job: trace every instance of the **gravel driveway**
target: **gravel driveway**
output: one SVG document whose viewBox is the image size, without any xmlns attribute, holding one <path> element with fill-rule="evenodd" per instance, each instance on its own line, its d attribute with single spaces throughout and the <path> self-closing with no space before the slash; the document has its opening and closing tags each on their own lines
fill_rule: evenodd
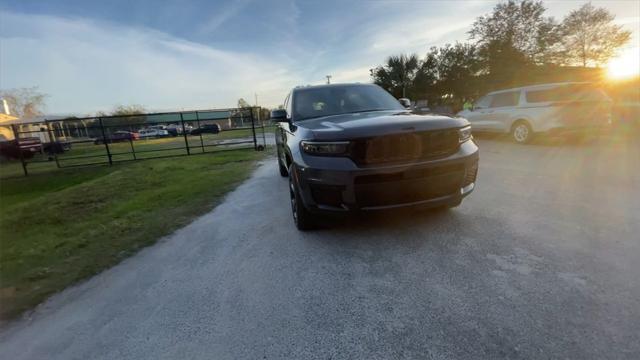
<svg viewBox="0 0 640 360">
<path fill-rule="evenodd" d="M 519 146 L 497 139 L 480 139 L 481 163 L 477 190 L 456 210 L 423 213 L 403 212 L 372 215 L 309 233 L 295 231 L 288 206 L 287 180 L 278 176 L 275 161 L 269 161 L 212 212 L 132 258 L 82 284 L 53 297 L 28 318 L 12 324 L 0 334 L 0 353 L 4 359 L 235 359 L 246 358 L 391 359 L 400 358 L 445 359 L 509 358 L 640 359 L 640 148 L 622 145 L 618 147 L 537 145 Z"/>
</svg>

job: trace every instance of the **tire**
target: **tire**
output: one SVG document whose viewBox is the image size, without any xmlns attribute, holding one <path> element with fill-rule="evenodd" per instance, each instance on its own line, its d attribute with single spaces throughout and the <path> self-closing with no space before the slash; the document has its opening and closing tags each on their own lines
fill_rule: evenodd
<svg viewBox="0 0 640 360">
<path fill-rule="evenodd" d="M 511 131 L 511 136 L 514 142 L 521 144 L 526 144 L 530 143 L 534 136 L 533 130 L 528 122 L 524 120 L 517 120 L 513 125 Z"/>
<path fill-rule="evenodd" d="M 280 176 L 283 177 L 287 177 L 289 173 L 287 167 L 283 164 L 281 159 L 280 152 L 279 148 L 278 147 L 277 154 L 277 159 L 279 170 Z"/>
<path fill-rule="evenodd" d="M 288 171 L 286 167 L 282 164 L 281 160 L 278 159 L 279 171 L 281 177 L 287 177 L 288 175 Z"/>
<path fill-rule="evenodd" d="M 293 166 L 292 164 L 289 168 L 289 179 L 290 201 L 292 210 L 292 214 L 294 222 L 298 230 L 303 231 L 310 230 L 315 227 L 311 213 L 305 208 L 303 203 L 297 186 L 294 177 L 296 176 L 292 170 Z"/>
<path fill-rule="evenodd" d="M 462 203 L 462 199 L 459 200 L 451 203 L 445 206 L 449 209 L 455 208 L 461 205 Z"/>
</svg>

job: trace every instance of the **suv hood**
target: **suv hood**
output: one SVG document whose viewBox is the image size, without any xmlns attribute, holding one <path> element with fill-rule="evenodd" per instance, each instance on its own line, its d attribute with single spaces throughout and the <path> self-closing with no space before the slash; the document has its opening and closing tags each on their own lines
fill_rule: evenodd
<svg viewBox="0 0 640 360">
<path fill-rule="evenodd" d="M 349 140 L 357 138 L 373 137 L 398 133 L 419 132 L 426 131 L 459 128 L 470 124 L 465 118 L 454 118 L 443 115 L 419 115 L 404 111 L 393 110 L 335 115 L 302 121 L 297 125 L 312 131 L 315 140 Z"/>
</svg>

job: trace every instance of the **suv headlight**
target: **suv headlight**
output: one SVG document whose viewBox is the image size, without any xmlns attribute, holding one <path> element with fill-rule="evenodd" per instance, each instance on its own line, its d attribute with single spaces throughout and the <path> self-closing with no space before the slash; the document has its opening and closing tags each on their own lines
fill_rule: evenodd
<svg viewBox="0 0 640 360">
<path fill-rule="evenodd" d="M 459 143 L 463 143 L 471 139 L 472 137 L 472 135 L 471 126 L 469 125 L 462 128 L 458 129 L 459 137 Z"/>
<path fill-rule="evenodd" d="M 346 155 L 349 149 L 350 142 L 348 141 L 327 142 L 305 141 L 301 141 L 300 145 L 303 151 L 308 154 L 318 156 L 339 156 Z"/>
</svg>

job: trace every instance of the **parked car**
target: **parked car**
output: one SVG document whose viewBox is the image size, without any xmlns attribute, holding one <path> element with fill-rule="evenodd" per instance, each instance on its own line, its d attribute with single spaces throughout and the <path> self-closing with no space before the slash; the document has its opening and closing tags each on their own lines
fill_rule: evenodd
<svg viewBox="0 0 640 360">
<path fill-rule="evenodd" d="M 43 153 L 43 148 L 42 143 L 38 137 L 26 137 L 24 138 L 20 138 L 19 144 L 15 139 L 11 140 L 6 140 L 0 141 L 0 156 L 7 159 L 19 159 L 21 155 L 24 159 L 29 159 L 33 157 L 35 153 Z"/>
<path fill-rule="evenodd" d="M 120 142 L 131 141 L 139 139 L 140 135 L 138 133 L 126 131 L 116 131 L 107 137 L 107 142 L 110 143 Z M 94 139 L 94 144 L 103 144 L 105 140 L 101 137 Z"/>
<path fill-rule="evenodd" d="M 290 200 L 294 221 L 299 230 L 313 228 L 318 214 L 346 214 L 351 212 L 390 209 L 408 206 L 431 207 L 455 207 L 474 190 L 478 165 L 479 151 L 471 136 L 471 129 L 468 120 L 439 115 L 415 115 L 379 86 L 371 84 L 333 84 L 292 89 L 285 101 L 285 109 L 272 111 L 271 118 L 278 123 L 276 132 L 277 158 L 280 174 L 289 177 Z"/>
<path fill-rule="evenodd" d="M 509 133 L 516 143 L 529 143 L 536 134 L 545 133 L 553 135 L 596 133 L 611 126 L 612 101 L 602 90 L 589 83 L 555 83 L 529 86 L 492 92 L 481 98 L 476 102 L 471 110 L 463 110 L 457 114 L 467 119 L 472 125 L 474 131 L 487 132 Z"/>
<path fill-rule="evenodd" d="M 169 132 L 166 130 L 159 129 L 153 128 L 149 128 L 147 129 L 143 129 L 138 132 L 140 138 L 162 137 L 164 137 L 169 136 Z"/>
<path fill-rule="evenodd" d="M 202 125 L 198 128 L 192 129 L 190 133 L 192 135 L 199 135 L 205 133 L 217 134 L 221 131 L 221 127 L 217 124 L 206 124 Z"/>
<path fill-rule="evenodd" d="M 171 124 L 166 126 L 165 130 L 167 130 L 169 134 L 170 135 L 176 137 L 174 136 L 182 135 L 183 133 L 183 129 L 181 125 Z"/>
<path fill-rule="evenodd" d="M 169 133 L 169 135 L 174 136 L 183 135 L 181 134 L 185 133 L 189 134 L 193 128 L 194 127 L 188 124 L 184 124 L 184 131 L 183 129 L 183 125 L 181 124 L 170 124 L 165 127 L 165 128 Z"/>
</svg>

